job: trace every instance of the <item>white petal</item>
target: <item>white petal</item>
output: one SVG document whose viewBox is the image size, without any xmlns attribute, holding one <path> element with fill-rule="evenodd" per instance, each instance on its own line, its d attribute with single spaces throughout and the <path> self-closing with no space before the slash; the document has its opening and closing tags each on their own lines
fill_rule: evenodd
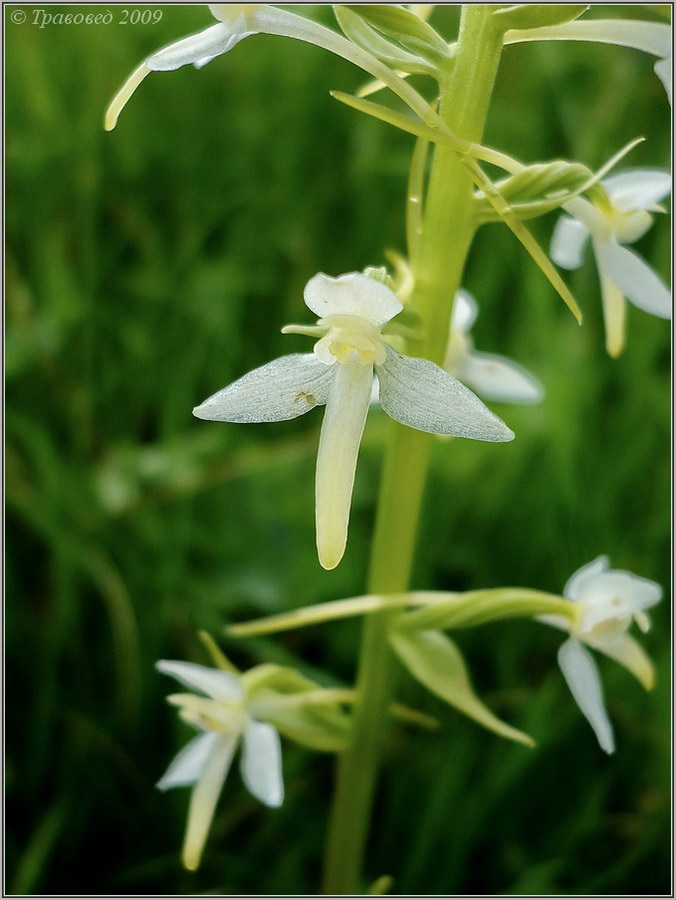
<svg viewBox="0 0 676 900">
<path fill-rule="evenodd" d="M 608 177 L 602 182 L 609 194 L 614 206 L 623 211 L 638 210 L 648 210 L 670 194 L 672 181 L 670 173 L 664 170 L 656 169 L 629 169 Z"/>
<path fill-rule="evenodd" d="M 316 473 L 316 535 L 319 560 L 324 569 L 334 569 L 342 558 L 346 546 L 349 517 L 359 447 L 371 398 L 373 374 L 372 366 L 355 363 L 335 363 L 335 376 L 328 399 L 319 442 Z"/>
<path fill-rule="evenodd" d="M 608 571 L 610 566 L 608 555 L 601 555 L 591 562 L 584 565 L 573 574 L 565 585 L 563 593 L 565 598 L 575 601 L 580 600 L 583 592 L 587 586 L 597 578 L 601 574 Z"/>
<path fill-rule="evenodd" d="M 585 604 L 584 623 L 585 629 L 590 629 L 601 622 L 632 616 L 636 613 L 654 606 L 661 600 L 662 590 L 660 585 L 652 581 L 622 570 L 609 570 L 586 582 L 579 595 L 579 600 Z"/>
<path fill-rule="evenodd" d="M 564 269 L 577 269 L 583 264 L 584 250 L 589 233 L 586 228 L 581 222 L 574 218 L 563 216 L 558 219 L 552 236 L 550 248 L 550 256 L 555 263 Z"/>
<path fill-rule="evenodd" d="M 451 375 L 429 361 L 402 356 L 387 346 L 387 361 L 376 368 L 380 386 L 380 403 L 385 412 L 397 421 L 422 431 L 486 441 L 508 441 L 513 439 L 514 433 L 496 416 L 467 388 Z"/>
<path fill-rule="evenodd" d="M 162 778 L 158 781 L 156 786 L 159 790 L 163 791 L 182 786 L 193 785 L 200 779 L 208 759 L 217 744 L 219 736 L 216 732 L 204 732 L 191 740 L 174 758 Z"/>
<path fill-rule="evenodd" d="M 655 679 L 655 673 L 653 664 L 639 643 L 628 634 L 624 634 L 611 641 L 607 641 L 596 643 L 590 642 L 593 647 L 624 666 L 627 670 L 633 674 L 646 690 L 650 690 L 654 687 Z"/>
<path fill-rule="evenodd" d="M 191 871 L 196 870 L 199 866 L 203 850 L 211 824 L 216 806 L 231 764 L 233 756 L 239 740 L 239 736 L 218 735 L 216 744 L 208 759 L 199 782 L 195 785 L 191 797 L 182 857 L 184 866 Z"/>
<path fill-rule="evenodd" d="M 282 805 L 284 797 L 280 740 L 278 732 L 272 725 L 250 719 L 247 724 L 243 739 L 243 750 L 241 762 L 241 772 L 244 783 L 251 794 L 269 807 L 278 807 Z"/>
<path fill-rule="evenodd" d="M 380 328 L 404 309 L 393 292 L 383 283 L 359 273 L 353 272 L 335 278 L 321 273 L 314 276 L 307 284 L 304 291 L 304 300 L 309 309 L 320 318 L 341 315 L 357 316 L 365 319 Z"/>
<path fill-rule="evenodd" d="M 457 374 L 460 380 L 487 400 L 511 403 L 537 403 L 544 398 L 544 389 L 537 379 L 516 363 L 503 356 L 470 351 L 461 360 Z"/>
<path fill-rule="evenodd" d="M 471 329 L 478 315 L 478 306 L 474 297 L 467 290 L 461 289 L 456 293 L 454 301 L 452 313 L 451 330 L 459 332 L 463 335 L 467 335 Z"/>
<path fill-rule="evenodd" d="M 200 419 L 238 423 L 251 423 L 281 421 L 295 418 L 326 402 L 335 368 L 322 363 L 314 353 L 308 354 L 293 354 L 281 357 L 248 373 L 230 385 L 210 397 L 192 411 Z"/>
<path fill-rule="evenodd" d="M 563 40 L 596 42 L 616 45 L 639 50 L 656 56 L 665 57 L 670 53 L 671 41 L 671 28 L 670 24 L 634 20 L 608 19 L 578 20 L 569 23 L 541 28 L 521 31 L 516 30 L 508 32 L 505 43 L 516 43 L 526 40 Z"/>
<path fill-rule="evenodd" d="M 610 277 L 600 271 L 600 277 L 607 352 L 613 358 L 617 358 L 624 348 L 625 342 L 626 310 L 626 302 L 623 294 Z"/>
<path fill-rule="evenodd" d="M 596 665 L 589 651 L 577 640 L 570 638 L 558 650 L 558 661 L 567 683 L 577 704 L 594 731 L 601 747 L 607 753 L 613 753 L 615 748 L 612 725 L 609 720 L 605 706 L 602 686 Z"/>
<path fill-rule="evenodd" d="M 658 60 L 653 69 L 660 79 L 666 91 L 670 105 L 672 102 L 672 57 L 670 53 L 668 56 L 662 59 Z"/>
<path fill-rule="evenodd" d="M 156 663 L 157 670 L 175 679 L 189 688 L 197 690 L 214 699 L 235 703 L 243 701 L 244 691 L 239 678 L 230 673 L 189 662 L 161 660 Z"/>
<path fill-rule="evenodd" d="M 228 52 L 242 40 L 254 33 L 239 29 L 234 25 L 219 23 L 208 28 L 203 31 L 178 41 L 160 50 L 148 57 L 145 63 L 148 69 L 152 71 L 173 71 L 185 65 L 198 63 L 206 58 L 210 59 Z"/>
<path fill-rule="evenodd" d="M 672 303 L 670 290 L 648 264 L 631 250 L 612 241 L 597 241 L 594 246 L 599 268 L 604 274 L 611 278 L 626 297 L 637 307 L 653 315 L 667 319 L 671 318 Z"/>
</svg>

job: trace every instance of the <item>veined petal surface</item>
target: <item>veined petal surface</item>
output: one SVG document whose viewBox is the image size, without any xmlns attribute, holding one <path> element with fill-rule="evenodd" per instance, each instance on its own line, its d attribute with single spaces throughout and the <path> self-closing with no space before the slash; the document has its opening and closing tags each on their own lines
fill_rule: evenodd
<svg viewBox="0 0 676 900">
<path fill-rule="evenodd" d="M 605 707 L 602 685 L 594 659 L 586 648 L 576 639 L 570 637 L 558 650 L 558 661 L 567 683 L 579 708 L 587 719 L 595 733 L 601 748 L 607 753 L 613 753 L 615 748 L 613 730 Z"/>
<path fill-rule="evenodd" d="M 550 254 L 553 261 L 561 267 L 570 270 L 579 268 L 583 264 L 585 244 L 589 236 L 588 230 L 581 222 L 574 218 L 562 215 L 558 220 L 555 226 L 550 245 Z"/>
<path fill-rule="evenodd" d="M 404 424 L 422 431 L 486 441 L 501 442 L 513 440 L 514 433 L 496 416 L 467 388 L 452 376 L 430 361 L 402 356 L 388 346 L 386 362 L 376 367 L 380 387 L 379 391 L 381 408 L 392 418 Z"/>
<path fill-rule="evenodd" d="M 197 690 L 214 699 L 234 703 L 241 702 L 244 697 L 244 691 L 239 679 L 233 674 L 193 663 L 182 661 L 161 660 L 156 663 L 157 670 L 175 679 L 193 690 Z"/>
<path fill-rule="evenodd" d="M 670 289 L 644 260 L 630 249 L 610 240 L 595 242 L 595 252 L 600 270 L 615 283 L 629 301 L 642 310 L 661 318 L 670 319 L 672 314 L 672 303 Z"/>
<path fill-rule="evenodd" d="M 193 785 L 200 779 L 209 758 L 218 744 L 219 735 L 214 732 L 204 732 L 194 738 L 177 754 L 156 786 L 159 790 L 164 791 L 183 786 Z"/>
<path fill-rule="evenodd" d="M 306 354 L 293 354 L 281 357 L 248 373 L 230 385 L 210 397 L 192 411 L 200 419 L 238 423 L 257 423 L 289 420 L 297 417 L 326 402 L 334 373 L 334 366 L 328 366 L 319 360 L 314 353 Z"/>
<path fill-rule="evenodd" d="M 352 272 L 334 278 L 321 273 L 314 276 L 307 284 L 304 291 L 304 300 L 309 309 L 321 319 L 330 317 L 347 315 L 364 318 L 379 329 L 404 309 L 393 292 L 383 283 L 357 272 Z"/>
<path fill-rule="evenodd" d="M 242 779 L 250 793 L 266 805 L 274 808 L 282 805 L 284 796 L 280 739 L 276 728 L 269 724 L 249 719 L 244 732 L 241 766 Z"/>
</svg>

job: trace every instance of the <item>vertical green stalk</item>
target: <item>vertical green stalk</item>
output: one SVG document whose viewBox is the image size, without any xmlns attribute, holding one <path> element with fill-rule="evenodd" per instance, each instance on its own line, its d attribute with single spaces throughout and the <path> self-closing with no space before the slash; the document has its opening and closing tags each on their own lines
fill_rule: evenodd
<svg viewBox="0 0 676 900">
<path fill-rule="evenodd" d="M 360 893 L 363 861 L 389 705 L 393 693 L 394 663 L 387 641 L 387 632 L 394 610 L 367 617 L 364 625 L 357 678 L 358 701 L 354 711 L 354 735 L 351 747 L 340 756 L 335 796 L 329 825 L 324 878 L 324 893 L 337 894 Z M 410 346 L 410 353 L 441 363 L 445 352 L 453 300 L 460 284 L 467 255 L 476 230 L 472 186 L 459 156 L 445 147 L 437 147 L 431 168 L 413 301 L 424 323 L 424 337 Z M 388 593 L 408 590 L 432 436 L 392 423 L 381 484 L 368 585 L 369 593 Z M 442 76 L 440 87 L 440 116 L 458 137 L 480 143 L 502 48 L 502 38 L 491 21 L 491 6 L 465 6 L 462 11 L 456 58 Z"/>
</svg>

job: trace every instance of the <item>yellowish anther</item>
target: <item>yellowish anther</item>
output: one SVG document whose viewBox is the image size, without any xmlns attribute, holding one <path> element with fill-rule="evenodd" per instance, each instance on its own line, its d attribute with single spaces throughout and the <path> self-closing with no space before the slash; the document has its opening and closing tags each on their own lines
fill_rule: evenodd
<svg viewBox="0 0 676 900">
<path fill-rule="evenodd" d="M 336 361 L 342 364 L 370 365 L 383 363 L 386 357 L 386 348 L 379 331 L 372 323 L 356 316 L 333 316 L 318 321 L 319 326 L 328 326 L 328 331 L 314 347 L 315 354 L 324 362 L 330 364 Z"/>
<path fill-rule="evenodd" d="M 143 62 L 132 74 L 123 85 L 112 100 L 106 112 L 104 120 L 104 129 L 107 131 L 112 131 L 116 125 L 121 112 L 135 91 L 151 70 Z"/>
</svg>

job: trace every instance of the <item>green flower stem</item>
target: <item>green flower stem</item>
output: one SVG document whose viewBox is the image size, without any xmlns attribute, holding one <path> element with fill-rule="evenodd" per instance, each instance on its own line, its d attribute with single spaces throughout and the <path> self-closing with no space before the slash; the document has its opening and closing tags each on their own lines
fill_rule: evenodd
<svg viewBox="0 0 676 900">
<path fill-rule="evenodd" d="M 393 693 L 394 661 L 387 642 L 387 631 L 397 609 L 371 615 L 364 624 L 357 679 L 358 700 L 354 712 L 354 737 L 350 748 L 340 755 L 336 791 L 330 822 L 325 863 L 324 892 L 335 894 L 361 893 L 362 866 L 389 704 Z M 437 146 L 431 168 L 418 264 L 415 271 L 416 287 L 412 303 L 422 318 L 425 336 L 409 345 L 409 353 L 441 363 L 445 352 L 454 296 L 460 284 L 467 255 L 477 227 L 472 185 L 456 152 Z M 369 593 L 397 593 L 408 589 L 431 445 L 431 436 L 392 423 L 380 492 L 369 579 Z M 457 54 L 440 84 L 440 117 L 453 133 L 469 141 L 480 142 L 502 48 L 502 40 L 491 20 L 491 6 L 465 6 L 462 12 Z"/>
</svg>

